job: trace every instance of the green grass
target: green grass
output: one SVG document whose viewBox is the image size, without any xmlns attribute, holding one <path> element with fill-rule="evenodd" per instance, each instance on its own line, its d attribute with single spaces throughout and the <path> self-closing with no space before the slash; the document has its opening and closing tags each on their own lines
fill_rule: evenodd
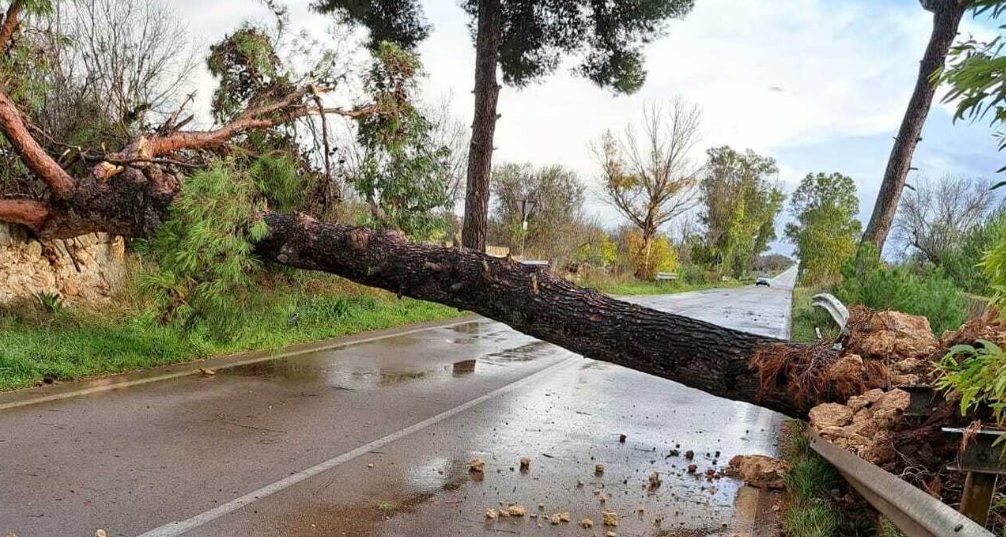
<svg viewBox="0 0 1006 537">
<path fill-rule="evenodd" d="M 811 301 L 813 295 L 826 291 L 804 287 L 798 287 L 794 289 L 792 301 L 792 313 L 791 342 L 809 343 L 816 342 L 815 327 L 820 328 L 824 338 L 830 340 L 838 336 L 839 331 L 837 325 L 826 311 L 812 306 Z"/>
<path fill-rule="evenodd" d="M 277 349 L 287 345 L 422 322 L 459 317 L 462 313 L 442 305 L 408 299 L 398 299 L 390 294 L 369 289 L 334 277 L 316 275 L 280 283 L 270 282 L 238 312 L 239 328 L 224 337 L 198 329 L 189 331 L 174 325 L 163 326 L 148 317 L 142 303 L 126 294 L 118 305 L 86 308 L 67 306 L 61 311 L 51 312 L 35 300 L 27 300 L 0 307 L 0 391 L 32 386 L 43 379 L 68 380 L 141 368 L 146 368 L 246 350 Z M 291 318 L 296 313 L 296 324 Z"/>
<path fill-rule="evenodd" d="M 873 512 L 864 503 L 849 505 L 849 501 L 840 501 L 834 493 L 847 488 L 836 469 L 810 448 L 808 440 L 802 434 L 804 423 L 797 420 L 789 420 L 784 425 L 781 447 L 783 458 L 791 464 L 792 468 L 785 478 L 788 505 L 781 523 L 788 537 L 834 537 L 846 535 L 878 535 Z"/>
</svg>

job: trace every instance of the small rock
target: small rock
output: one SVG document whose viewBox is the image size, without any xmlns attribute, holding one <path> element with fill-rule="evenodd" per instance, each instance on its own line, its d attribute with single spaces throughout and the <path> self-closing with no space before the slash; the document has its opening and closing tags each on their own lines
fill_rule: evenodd
<svg viewBox="0 0 1006 537">
<path fill-rule="evenodd" d="M 689 464 L 687 468 L 687 472 L 691 474 L 692 474 L 696 473 L 697 469 L 697 465 L 695 464 Z"/>
<path fill-rule="evenodd" d="M 207 368 L 200 368 L 200 372 L 205 376 L 212 376 L 216 374 L 214 370 Z"/>
<path fill-rule="evenodd" d="M 619 442 L 621 443 L 625 443 L 627 437 L 624 433 L 619 435 Z"/>
<path fill-rule="evenodd" d="M 740 477 L 746 484 L 762 489 L 785 489 L 785 477 L 791 468 L 789 462 L 762 455 L 737 455 L 729 463 L 728 474 Z"/>
<path fill-rule="evenodd" d="M 95 537 L 107 537 L 107 532 L 103 529 L 97 529 L 95 533 Z"/>
<path fill-rule="evenodd" d="M 485 468 L 485 462 L 481 458 L 477 457 L 469 461 L 469 472 L 483 473 Z"/>
<path fill-rule="evenodd" d="M 580 523 L 580 527 L 587 529 L 592 528 L 594 524 L 592 520 L 589 518 L 584 518 Z"/>
<path fill-rule="evenodd" d="M 526 457 L 522 457 L 520 460 L 520 470 L 523 472 L 527 472 L 529 469 L 531 461 L 530 458 Z"/>
<path fill-rule="evenodd" d="M 526 513 L 526 509 L 520 505 L 515 504 L 510 506 L 507 510 L 509 515 L 517 517 L 523 517 Z"/>
<path fill-rule="evenodd" d="M 560 522 L 560 518 L 558 513 L 551 515 L 548 518 L 549 522 L 553 525 L 558 525 Z"/>
<path fill-rule="evenodd" d="M 595 467 L 595 473 L 599 475 L 603 474 L 605 469 L 605 468 L 604 464 L 596 464 Z"/>
<path fill-rule="evenodd" d="M 570 522 L 572 518 L 572 516 L 570 512 L 566 511 L 558 514 L 560 522 Z"/>
<path fill-rule="evenodd" d="M 578 479 L 576 485 L 577 488 L 581 488 L 584 486 L 584 482 L 582 480 Z"/>
<path fill-rule="evenodd" d="M 685 457 L 686 459 L 690 460 L 694 459 L 694 453 L 692 450 L 688 450 L 687 452 L 686 450 Z"/>
<path fill-rule="evenodd" d="M 497 513 L 495 509 L 490 507 L 491 508 L 486 508 L 485 515 L 486 519 L 496 519 L 497 517 Z"/>
<path fill-rule="evenodd" d="M 814 407 L 809 411 L 810 425 L 816 429 L 821 429 L 825 427 L 841 427 L 847 425 L 852 422 L 853 413 L 852 409 L 844 405 L 836 403 L 825 403 Z"/>
<path fill-rule="evenodd" d="M 613 527 L 618 526 L 618 517 L 615 512 L 606 510 L 602 512 L 602 521 L 604 526 Z"/>
</svg>

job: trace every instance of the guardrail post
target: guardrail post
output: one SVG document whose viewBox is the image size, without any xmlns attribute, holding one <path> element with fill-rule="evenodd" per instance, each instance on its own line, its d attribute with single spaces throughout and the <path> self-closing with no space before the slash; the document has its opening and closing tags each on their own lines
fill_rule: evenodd
<svg viewBox="0 0 1006 537">
<path fill-rule="evenodd" d="M 961 435 L 962 440 L 967 437 L 964 447 L 958 455 L 956 463 L 948 466 L 949 470 L 967 472 L 960 508 L 961 513 L 982 526 L 986 523 L 994 494 L 998 475 L 1006 472 L 1006 468 L 1000 462 L 998 441 L 1004 432 L 984 429 L 970 430 L 955 428 L 942 428 L 943 433 L 951 435 Z"/>
<path fill-rule="evenodd" d="M 968 472 L 966 478 L 962 496 L 960 512 L 975 522 L 984 526 L 986 524 L 998 476 L 993 474 L 978 472 Z"/>
</svg>

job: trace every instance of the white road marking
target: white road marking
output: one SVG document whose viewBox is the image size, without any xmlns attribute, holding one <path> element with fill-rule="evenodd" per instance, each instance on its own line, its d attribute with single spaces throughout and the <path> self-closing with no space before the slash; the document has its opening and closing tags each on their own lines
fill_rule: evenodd
<svg viewBox="0 0 1006 537">
<path fill-rule="evenodd" d="M 339 466 L 386 445 L 436 424 L 498 396 L 514 390 L 582 360 L 580 356 L 572 356 L 534 374 L 490 392 L 453 408 L 311 467 L 237 498 L 215 508 L 185 520 L 169 523 L 144 533 L 137 537 L 175 537 L 202 526 L 260 500 L 319 474 Z"/>
</svg>

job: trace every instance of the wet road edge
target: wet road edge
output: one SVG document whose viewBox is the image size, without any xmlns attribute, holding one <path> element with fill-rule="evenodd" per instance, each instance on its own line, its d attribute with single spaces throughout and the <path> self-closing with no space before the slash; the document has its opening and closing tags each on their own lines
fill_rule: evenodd
<svg viewBox="0 0 1006 537">
<path fill-rule="evenodd" d="M 446 328 L 478 321 L 482 317 L 472 314 L 447 320 L 414 324 L 388 329 L 362 332 L 347 336 L 293 345 L 278 349 L 250 351 L 207 358 L 153 368 L 97 377 L 53 385 L 30 388 L 0 393 L 0 411 L 86 395 L 201 374 L 204 368 L 216 371 L 270 360 L 286 358 L 308 353 L 333 349 L 439 328 Z"/>
</svg>

